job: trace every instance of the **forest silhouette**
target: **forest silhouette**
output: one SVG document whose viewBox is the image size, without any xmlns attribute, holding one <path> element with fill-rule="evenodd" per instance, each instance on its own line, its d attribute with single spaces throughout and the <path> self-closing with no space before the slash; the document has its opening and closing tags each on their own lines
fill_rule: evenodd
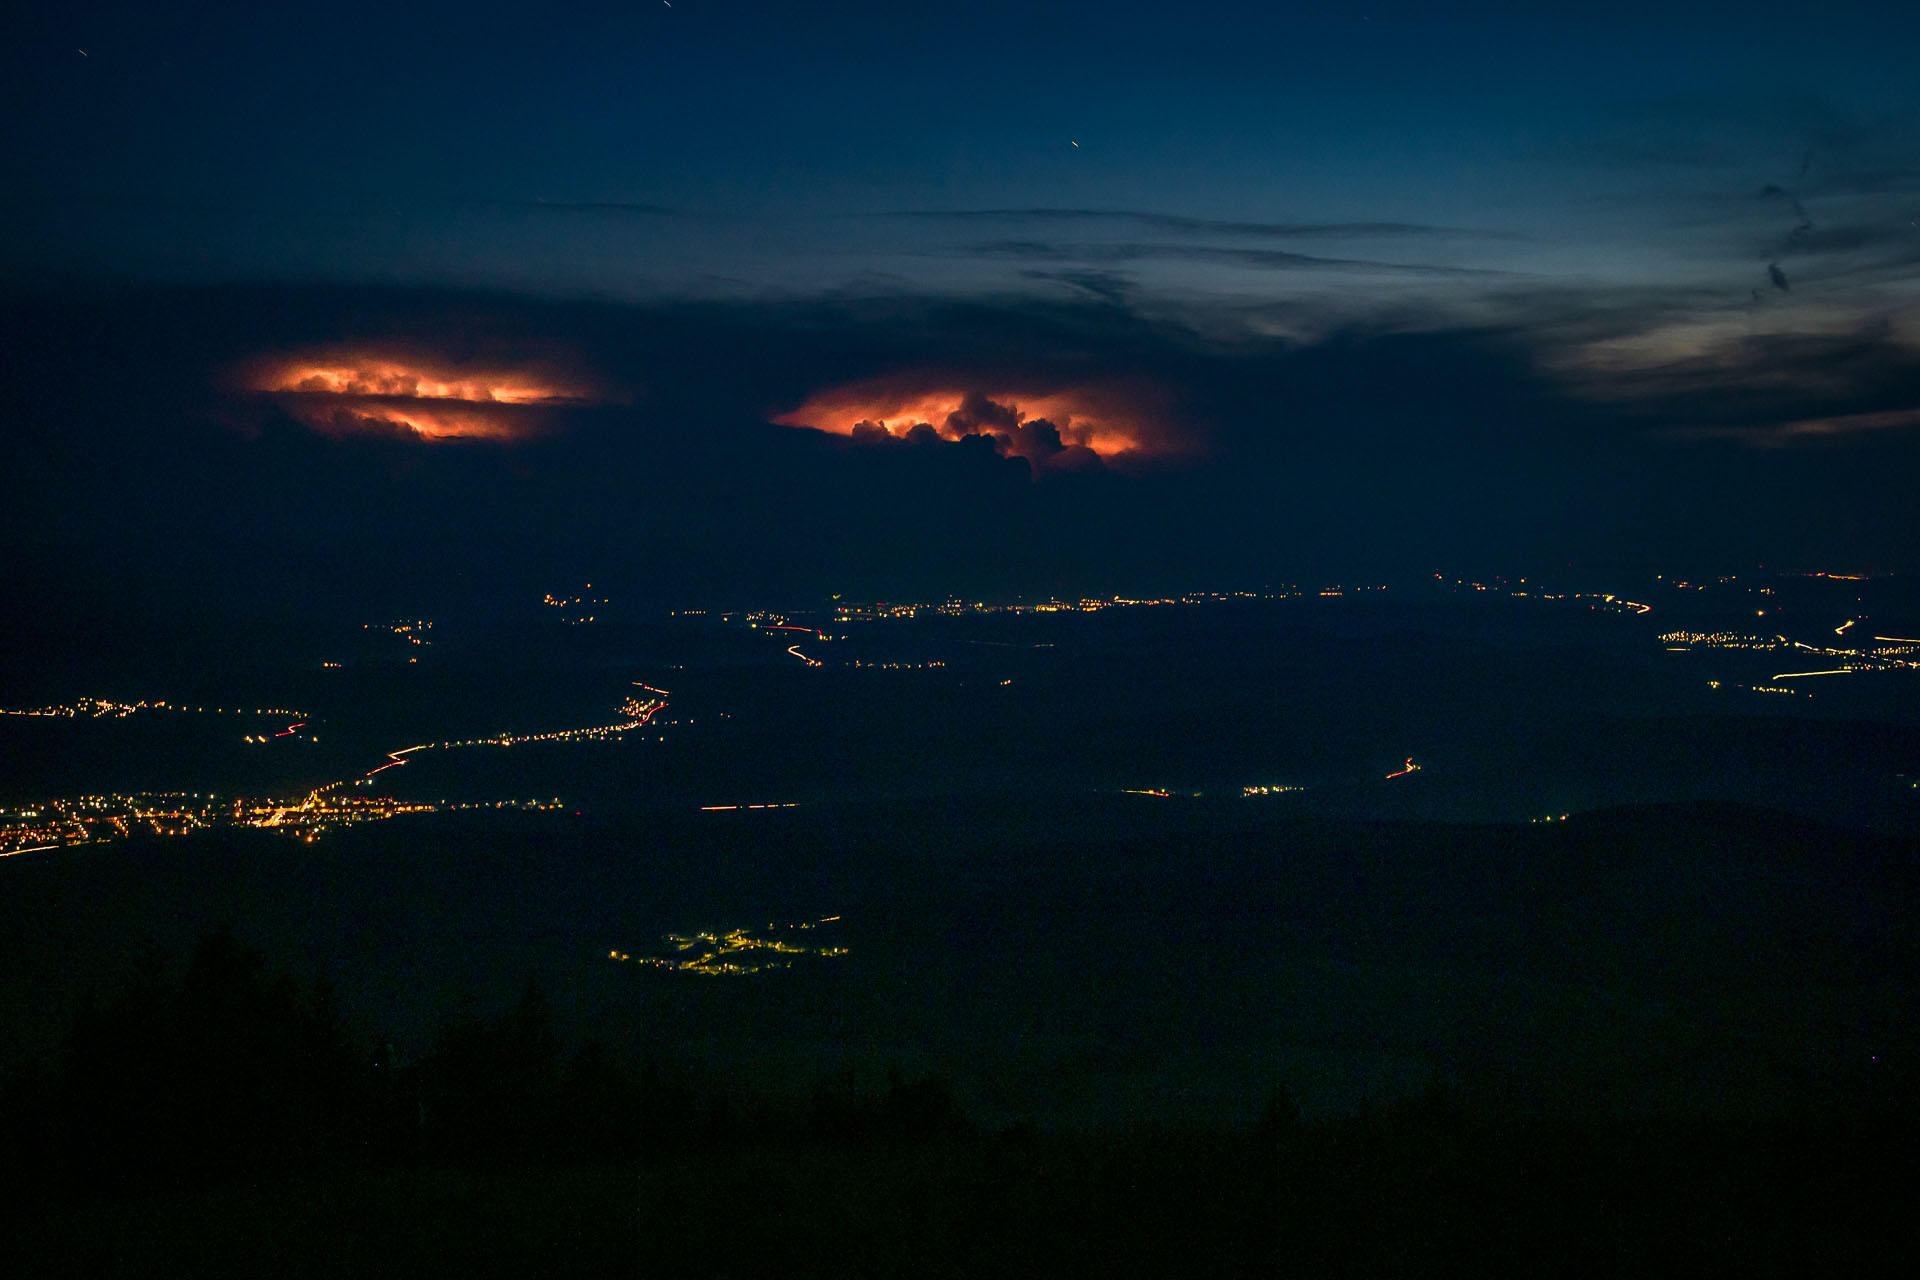
<svg viewBox="0 0 1920 1280">
<path fill-rule="evenodd" d="M 354 1036 L 324 981 L 297 981 L 226 930 L 212 931 L 181 961 L 143 948 L 120 986 L 83 1004 L 53 1070 L 8 1081 L 3 1111 L 11 1237 L 28 1274 L 494 1272 L 708 1275 L 1356 1275 L 1483 1269 L 1615 1275 L 1687 1267 L 1711 1274 L 1773 1274 L 1872 1266 L 1910 1250 L 1914 1110 L 1906 1090 L 1852 1098 L 1847 1106 L 1764 1120 L 1497 1118 L 1439 1087 L 1402 1104 L 1306 1123 L 1282 1086 L 1239 1130 L 1172 1130 L 1145 1124 L 1121 1134 L 1046 1133 L 1027 1123 L 991 1131 L 969 1120 L 940 1077 L 828 1075 L 801 1098 L 746 1097 L 656 1055 L 633 1060 L 602 1040 L 567 1044 L 534 981 L 508 1009 L 449 1022 L 419 1061 L 395 1064 L 390 1046 Z"/>
</svg>

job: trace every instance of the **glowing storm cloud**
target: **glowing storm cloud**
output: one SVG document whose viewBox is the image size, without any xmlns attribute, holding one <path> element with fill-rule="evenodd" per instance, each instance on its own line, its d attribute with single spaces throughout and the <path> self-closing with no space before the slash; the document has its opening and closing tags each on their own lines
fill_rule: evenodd
<svg viewBox="0 0 1920 1280">
<path fill-rule="evenodd" d="M 1038 471 L 1079 470 L 1124 457 L 1133 458 L 1167 450 L 1154 440 L 1133 407 L 1140 396 L 1085 388 L 1051 391 L 1040 394 L 972 390 L 893 379 L 879 379 L 832 388 L 813 395 L 797 408 L 772 419 L 776 424 L 817 429 L 871 443 L 957 441 L 972 435 L 987 438 L 1001 455 L 1023 457 Z"/>
<path fill-rule="evenodd" d="M 272 394 L 291 414 L 309 428 L 330 435 L 404 432 L 425 440 L 472 439 L 511 440 L 537 434 L 544 426 L 539 409 L 588 403 L 586 392 L 532 372 L 440 368 L 421 361 L 340 353 L 260 364 L 243 379 L 250 390 Z"/>
</svg>

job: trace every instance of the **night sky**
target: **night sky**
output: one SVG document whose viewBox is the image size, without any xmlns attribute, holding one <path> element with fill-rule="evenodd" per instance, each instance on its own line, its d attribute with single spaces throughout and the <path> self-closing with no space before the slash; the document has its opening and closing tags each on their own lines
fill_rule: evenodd
<svg viewBox="0 0 1920 1280">
<path fill-rule="evenodd" d="M 1912 73 L 1920 16 L 1889 5 L 1696 4 L 1255 6 L 677 3 L 573 6 L 39 6 L 5 25 L 3 432 L 13 478 L 0 538 L 30 585 L 88 566 L 274 575 L 312 588 L 364 573 L 414 587 L 485 563 L 517 585 L 604 575 L 678 601 L 777 592 L 1085 591 L 1247 586 L 1349 574 L 1561 568 L 1914 570 L 1920 563 L 1911 485 L 1920 452 L 1920 89 Z"/>
<path fill-rule="evenodd" d="M 462 1140 L 460 1045 L 491 1008 L 531 1106 L 562 1080 L 527 981 L 553 991 L 556 1034 L 687 1069 L 712 1120 L 744 1098 L 805 1098 L 817 1136 L 855 1133 L 854 1070 L 899 1103 L 923 1067 L 1040 1182 L 982 1173 L 980 1204 L 1051 1203 L 1071 1182 L 1041 1132 L 1118 1134 L 1163 1121 L 1227 1134 L 1197 1162 L 1143 1130 L 1154 1179 L 1087 1147 L 1100 1214 L 1047 1228 L 1062 1239 L 1216 1233 L 1181 1207 L 1245 1182 L 1247 1229 L 1274 1203 L 1243 1151 L 1320 1152 L 1399 1212 L 1400 1172 L 1420 1169 L 1435 1223 L 1528 1220 L 1500 1207 L 1559 1168 L 1590 1217 L 1537 1212 L 1578 1258 L 1689 1257 L 1642 1223 L 1686 1219 L 1688 1249 L 1775 1263 L 1798 1195 L 1813 1275 L 1913 1199 L 1920 792 L 1920 3 L 1259 3 L 654 0 L 556 4 L 28 2 L 0 24 L 0 823 L 13 923 L 1 927 L 0 1030 L 0 1133 L 39 1132 L 80 1187 L 118 1148 L 90 1145 L 92 1071 L 136 1119 L 178 1079 L 225 1117 L 225 1035 L 182 1020 L 178 1061 L 58 1037 L 144 934 L 185 956 L 193 932 L 225 922 L 284 968 L 325 972 L 375 1058 L 339 1112 L 430 1162 Z M 1642 1178 L 1619 1128 L 1474 1147 L 1416 1117 L 1403 1132 L 1485 1170 L 1486 1201 L 1369 1108 L 1451 1089 L 1488 1117 L 1841 1116 L 1815 1143 L 1767 1131 L 1690 1183 L 1661 1162 L 1695 1131 L 1649 1129 Z M 817 971 L 691 975 L 648 948 L 835 923 Z M 740 1165 L 692 1145 L 715 1239 L 757 1240 Z M 839 1184 L 800 1173 L 769 1190 L 766 1213 L 861 1241 L 809 1207 Z M 781 1262 L 736 1266 L 703 1245 L 698 1274 L 855 1266 L 769 1231 Z M 1353 1236 L 1423 1258 L 1469 1255 L 1365 1218 Z M 589 1137 L 605 1116 L 586 1067 L 562 1089 Z M 1904 1183 L 1860 1173 L 1860 1135 L 1900 1153 Z M 1348 1194 L 1304 1162 L 1301 1222 Z M 0 1174 L 0 1211 L 42 1167 L 26 1145 Z M 638 1073 L 605 1095 L 639 1105 L 674 1090 Z M 59 1111 L 8 1081 L 42 1062 Z M 382 1256 L 380 1235 L 311 1228 Z M 168 1208 L 161 1246 L 200 1234 Z M 627 1153 L 656 1150 L 637 1110 Z"/>
</svg>

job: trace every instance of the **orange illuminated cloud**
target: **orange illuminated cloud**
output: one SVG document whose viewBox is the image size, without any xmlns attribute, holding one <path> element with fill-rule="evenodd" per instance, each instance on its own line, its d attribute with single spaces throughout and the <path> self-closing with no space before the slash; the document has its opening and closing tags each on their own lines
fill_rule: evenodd
<svg viewBox="0 0 1920 1280">
<path fill-rule="evenodd" d="M 867 380 L 817 392 L 796 408 L 772 419 L 776 424 L 812 428 L 869 442 L 934 440 L 955 441 L 974 434 L 989 439 L 1000 454 L 1025 458 L 1038 472 L 1080 469 L 1121 458 L 1131 459 L 1171 451 L 1153 432 L 1141 403 L 1152 398 L 1135 389 L 1081 387 L 1038 390 L 965 388 L 949 377 L 902 375 Z"/>
<path fill-rule="evenodd" d="M 545 425 L 540 409 L 588 403 L 591 399 L 584 389 L 529 370 L 476 369 L 396 356 L 333 351 L 299 358 L 288 358 L 257 364 L 242 379 L 249 390 L 269 393 L 306 427 L 328 434 L 403 433 L 427 440 L 470 439 L 511 440 L 538 434 Z"/>
</svg>

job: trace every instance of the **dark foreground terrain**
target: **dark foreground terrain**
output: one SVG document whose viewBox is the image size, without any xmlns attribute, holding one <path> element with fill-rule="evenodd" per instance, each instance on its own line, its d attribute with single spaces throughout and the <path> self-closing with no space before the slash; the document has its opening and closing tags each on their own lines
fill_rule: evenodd
<svg viewBox="0 0 1920 1280">
<path fill-rule="evenodd" d="M 1278 1118 L 1238 1133 L 1151 1132 L 1108 1138 L 966 1133 L 941 1137 L 705 1136 L 594 1164 L 432 1161 L 84 1202 L 13 1201 L 33 1219 L 10 1236 L 18 1275 L 579 1275 L 691 1277 L 1592 1275 L 1776 1276 L 1897 1274 L 1915 1257 L 1911 1122 L 1713 1125 L 1660 1119 L 1602 1125 L 1486 1124 L 1436 1100 L 1305 1129 Z"/>
<path fill-rule="evenodd" d="M 9 862 L 4 964 L 7 1081 L 0 1113 L 9 1250 L 25 1274 L 1206 1275 L 1875 1273 L 1914 1253 L 1917 979 L 1913 842 L 1730 805 L 1653 806 L 1520 826 L 1337 822 L 1258 807 L 1111 797 L 1067 811 L 1028 798 L 803 809 L 764 820 L 696 815 L 612 824 L 566 815 L 398 820 L 307 846 L 245 831 L 27 855 Z M 609 950 L 657 951 L 661 933 L 831 916 L 844 953 L 739 977 L 675 972 L 612 960 Z"/>
</svg>

